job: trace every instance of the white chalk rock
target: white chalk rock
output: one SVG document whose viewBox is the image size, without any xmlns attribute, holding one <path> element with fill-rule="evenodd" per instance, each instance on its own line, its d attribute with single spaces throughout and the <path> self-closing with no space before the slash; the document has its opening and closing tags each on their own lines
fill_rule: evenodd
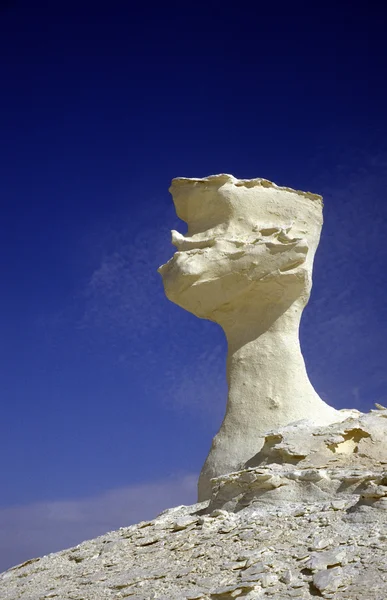
<svg viewBox="0 0 387 600">
<path fill-rule="evenodd" d="M 269 504 L 278 507 L 292 503 L 302 502 L 306 504 L 323 501 L 332 501 L 338 509 L 344 508 L 346 503 L 340 505 L 340 500 L 354 503 L 350 513 L 357 519 L 355 513 L 371 507 L 387 510 L 387 408 L 364 414 L 354 411 L 346 420 L 321 427 L 307 421 L 292 424 L 266 434 L 263 448 L 247 463 L 247 469 L 215 478 L 211 482 L 212 490 L 209 511 L 222 509 L 236 511 L 247 506 Z"/>
<path fill-rule="evenodd" d="M 346 418 L 342 414 L 326 404 L 314 390 L 308 378 L 299 343 L 299 326 L 302 313 L 311 292 L 313 259 L 318 245 L 322 224 L 322 198 L 317 195 L 278 186 L 264 179 L 239 180 L 230 175 L 222 174 L 200 179 L 175 178 L 170 189 L 178 216 L 188 224 L 187 235 L 172 231 L 172 242 L 178 250 L 169 262 L 159 268 L 167 296 L 170 300 L 199 317 L 214 321 L 223 328 L 228 341 L 227 378 L 229 390 L 225 418 L 215 439 L 199 479 L 199 501 L 210 497 L 210 479 L 238 469 L 261 449 L 264 435 L 268 430 L 305 418 L 317 424 L 326 424 Z"/>
</svg>

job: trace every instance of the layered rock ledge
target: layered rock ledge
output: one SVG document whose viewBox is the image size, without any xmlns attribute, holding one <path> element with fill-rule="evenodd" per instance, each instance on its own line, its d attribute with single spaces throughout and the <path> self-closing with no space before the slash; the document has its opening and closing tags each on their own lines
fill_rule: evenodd
<svg viewBox="0 0 387 600">
<path fill-rule="evenodd" d="M 317 597 L 353 600 L 382 600 L 387 594 L 387 411 L 382 407 L 365 415 L 352 411 L 345 421 L 319 428 L 303 421 L 267 434 L 263 448 L 244 469 L 212 480 L 212 495 L 210 501 L 188 507 L 177 507 L 166 511 L 152 521 L 136 524 L 83 543 L 74 548 L 26 562 L 0 575 L 0 597 L 4 600 L 40 600 L 52 598 L 78 600 L 120 599 L 127 598 L 134 600 L 160 599 L 215 600 L 272 598 L 276 600 L 313 598 Z"/>
</svg>

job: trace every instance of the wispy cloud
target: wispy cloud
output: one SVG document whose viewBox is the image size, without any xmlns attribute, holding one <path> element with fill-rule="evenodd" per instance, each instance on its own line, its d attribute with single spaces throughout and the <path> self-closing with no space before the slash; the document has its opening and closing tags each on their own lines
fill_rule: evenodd
<svg viewBox="0 0 387 600">
<path fill-rule="evenodd" d="M 72 546 L 112 530 L 144 520 L 152 519 L 164 509 L 183 504 L 189 505 L 196 502 L 196 493 L 197 475 L 187 474 L 182 476 L 154 482 L 137 484 L 107 491 L 97 496 L 71 500 L 40 502 L 30 505 L 0 508 L 0 572 L 12 566 L 34 557 L 40 556 Z"/>
<path fill-rule="evenodd" d="M 150 202 L 144 202 L 142 209 L 112 214 L 106 222 L 89 222 L 87 230 L 80 233 L 79 238 L 72 241 L 72 247 L 68 249 L 70 262 L 75 265 L 73 281 L 76 282 L 71 297 L 65 298 L 62 306 L 58 306 L 54 313 L 41 315 L 37 320 L 37 324 L 44 332 L 47 338 L 56 336 L 51 331 L 71 327 L 96 335 L 101 334 L 128 339 L 128 332 L 132 335 L 142 335 L 165 324 L 165 302 L 161 277 L 157 272 L 157 268 L 171 257 L 173 250 L 170 240 L 170 230 L 174 227 L 179 227 L 178 220 L 173 210 L 172 203 L 167 210 L 162 202 L 156 209 L 152 204 L 152 216 L 146 210 Z"/>
<path fill-rule="evenodd" d="M 212 427 L 215 425 L 219 426 L 225 411 L 227 395 L 226 370 L 225 366 L 226 352 L 225 344 L 219 344 L 198 354 L 194 364 L 181 364 L 178 369 L 172 367 L 166 374 L 166 379 L 170 392 L 165 401 L 166 405 L 175 410 L 200 416 L 200 420 Z"/>
<path fill-rule="evenodd" d="M 80 295 L 80 300 L 83 300 L 84 308 L 80 324 L 84 327 L 97 327 L 115 334 L 126 334 L 129 330 L 132 334 L 140 329 L 142 334 L 163 323 L 163 294 L 161 278 L 157 271 L 159 264 L 170 257 L 173 251 L 170 241 L 170 232 L 166 223 L 159 223 L 156 227 L 153 223 L 147 223 L 135 233 L 128 220 L 121 223 L 115 231 L 108 227 L 101 237 L 106 239 L 99 239 L 100 254 L 98 262 L 90 274 Z"/>
<path fill-rule="evenodd" d="M 369 149 L 354 146 L 357 153 L 353 156 L 343 156 L 340 164 L 322 180 L 320 188 L 325 200 L 325 221 L 320 245 L 316 257 L 312 298 L 303 318 L 301 331 L 302 343 L 312 381 L 323 398 L 338 407 L 349 407 L 354 405 L 361 410 L 369 410 L 375 401 L 383 403 L 387 379 L 385 366 L 387 349 L 385 333 L 381 324 L 386 322 L 384 295 L 387 284 L 386 274 L 387 250 L 383 242 L 387 225 L 385 213 L 381 208 L 386 195 L 387 174 L 385 153 L 375 154 Z"/>
</svg>

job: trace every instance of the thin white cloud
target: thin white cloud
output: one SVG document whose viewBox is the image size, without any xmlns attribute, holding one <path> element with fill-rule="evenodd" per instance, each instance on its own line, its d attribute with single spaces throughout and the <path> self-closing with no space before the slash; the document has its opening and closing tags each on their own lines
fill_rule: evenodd
<svg viewBox="0 0 387 600">
<path fill-rule="evenodd" d="M 226 358 L 226 346 L 219 344 L 207 349 L 195 358 L 195 364 L 181 364 L 178 369 L 172 367 L 166 374 L 166 379 L 170 392 L 165 399 L 165 404 L 172 409 L 195 415 L 212 427 L 215 425 L 219 426 L 225 411 L 227 395 L 226 370 L 225 366 Z"/>
<path fill-rule="evenodd" d="M 385 154 L 374 155 L 357 148 L 358 156 L 355 162 L 362 166 L 353 171 L 353 157 L 343 157 L 343 163 L 322 182 L 320 188 L 325 200 L 325 223 L 320 246 L 317 253 L 312 298 L 303 318 L 301 330 L 302 345 L 312 381 L 323 398 L 337 407 L 352 406 L 364 410 L 370 409 L 375 401 L 383 403 L 380 393 L 381 388 L 387 381 L 385 365 L 387 348 L 385 333 L 381 324 L 385 322 L 385 305 L 383 298 L 387 280 L 383 266 L 387 261 L 386 247 L 380 242 L 385 238 L 386 221 L 384 213 L 380 211 L 380 201 L 386 198 L 387 175 Z"/>
<path fill-rule="evenodd" d="M 213 346 L 208 347 L 208 330 L 195 319 L 188 320 L 188 327 L 182 336 L 182 319 L 187 319 L 187 314 L 170 304 L 165 297 L 161 278 L 156 268 L 172 256 L 174 250 L 170 242 L 170 233 L 168 225 L 176 226 L 176 220 L 171 207 L 168 224 L 166 214 L 157 225 L 147 223 L 134 235 L 130 234 L 131 227 L 127 219 L 113 227 L 108 227 L 97 236 L 100 256 L 97 266 L 90 275 L 83 293 L 84 309 L 81 325 L 91 335 L 101 332 L 108 335 L 111 343 L 118 337 L 126 341 L 121 347 L 117 362 L 130 364 L 137 347 L 137 339 L 141 342 L 142 357 L 151 365 L 160 361 L 158 351 L 155 345 L 155 336 L 166 339 L 171 366 L 164 373 L 163 388 L 169 391 L 163 395 L 164 405 L 171 410 L 189 413 L 212 427 L 219 426 L 224 413 L 227 395 L 225 367 L 226 355 L 226 346 L 217 342 L 220 331 L 216 334 Z M 144 355 L 144 338 L 149 334 L 150 342 Z M 153 388 L 154 381 L 144 382 L 145 387 Z M 189 348 L 185 346 L 187 336 L 190 340 Z"/>
<path fill-rule="evenodd" d="M 164 509 L 184 504 L 189 505 L 196 502 L 197 475 L 188 474 L 181 476 L 159 481 L 128 486 L 108 491 L 97 496 L 71 500 L 40 502 L 28 505 L 0 508 L 0 572 L 8 568 L 31 558 L 40 556 L 72 546 L 105 533 L 140 521 L 154 518 Z"/>
<path fill-rule="evenodd" d="M 159 265 L 169 259 L 173 252 L 170 240 L 170 227 L 176 226 L 176 219 L 173 215 L 172 206 L 168 212 L 169 224 L 165 215 L 159 220 L 155 214 L 151 222 L 147 219 L 141 224 L 141 218 L 136 229 L 130 216 L 123 217 L 121 222 L 101 227 L 99 235 L 89 236 L 90 255 L 94 256 L 94 265 L 79 299 L 84 305 L 81 326 L 91 328 L 96 327 L 116 335 L 124 335 L 148 332 L 164 323 L 164 296 L 161 278 L 157 271 Z"/>
<path fill-rule="evenodd" d="M 152 253 L 149 240 L 147 246 L 142 246 L 142 241 L 136 240 L 134 244 L 123 245 L 119 251 L 104 256 L 98 266 L 91 275 L 84 291 L 85 308 L 81 325 L 88 327 L 97 327 L 114 334 L 138 331 L 140 327 L 142 332 L 158 325 L 162 319 L 162 309 L 160 302 L 161 281 L 159 276 L 156 272 L 158 259 Z"/>
</svg>

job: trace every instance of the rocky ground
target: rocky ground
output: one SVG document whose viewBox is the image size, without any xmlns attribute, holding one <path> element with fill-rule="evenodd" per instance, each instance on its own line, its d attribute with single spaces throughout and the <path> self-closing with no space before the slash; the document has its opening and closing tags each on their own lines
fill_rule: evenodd
<svg viewBox="0 0 387 600">
<path fill-rule="evenodd" d="M 0 575 L 0 596 L 2 600 L 28 599 L 89 600 L 129 598 L 133 600 L 161 599 L 211 600 L 271 598 L 276 600 L 313 598 L 317 597 L 354 600 L 386 600 L 387 591 L 387 411 L 381 407 L 367 415 L 349 417 L 342 423 L 318 429 L 306 423 L 290 426 L 268 435 L 263 450 L 252 462 L 258 464 L 213 481 L 213 493 L 211 501 L 189 507 L 179 507 L 168 510 L 152 521 L 130 526 L 83 543 L 74 548 L 29 561 Z"/>
</svg>

